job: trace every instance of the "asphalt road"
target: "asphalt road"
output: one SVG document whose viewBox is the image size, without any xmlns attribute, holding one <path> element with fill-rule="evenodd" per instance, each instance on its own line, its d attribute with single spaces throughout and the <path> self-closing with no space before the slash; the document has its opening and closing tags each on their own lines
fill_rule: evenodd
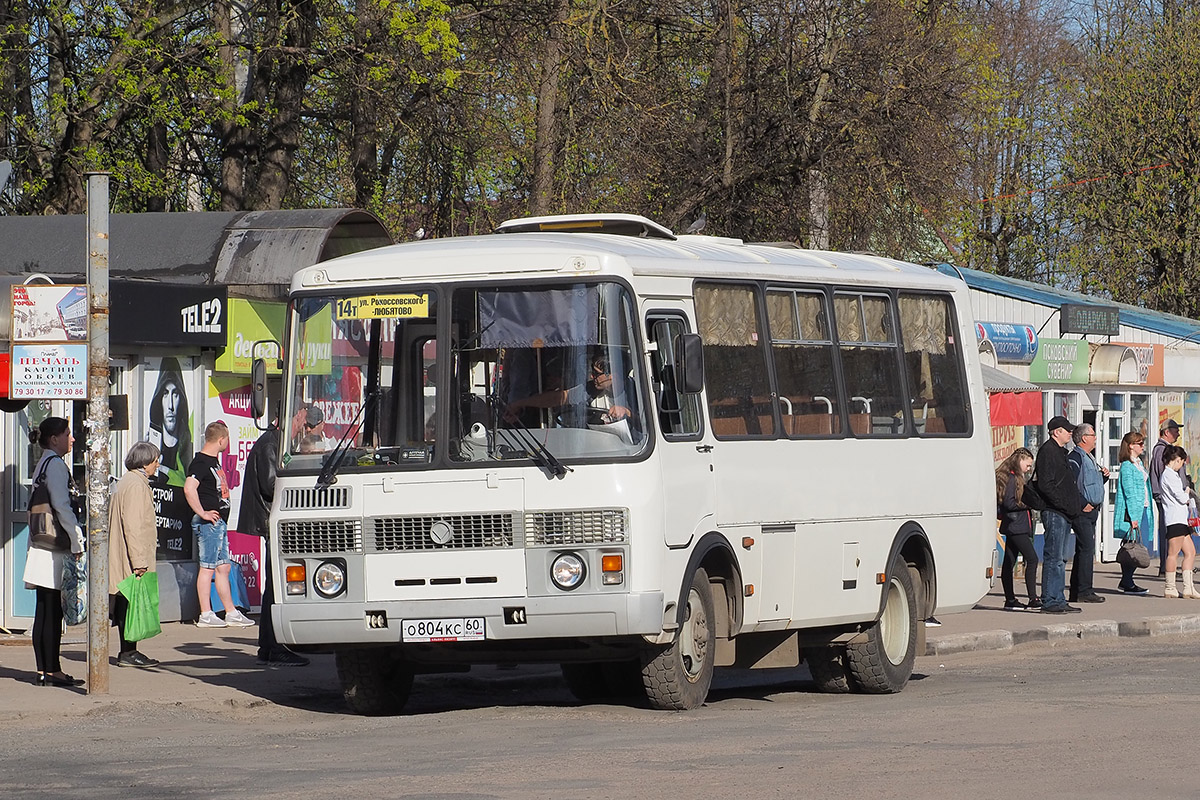
<svg viewBox="0 0 1200 800">
<path fill-rule="evenodd" d="M 804 671 L 725 673 L 703 709 L 677 714 L 613 705 L 582 705 L 573 700 L 554 670 L 540 668 L 418 678 L 408 715 L 392 718 L 363 718 L 345 714 L 335 689 L 211 709 L 188 702 L 100 708 L 79 716 L 9 718 L 0 734 L 0 791 L 5 797 L 136 798 L 248 797 L 593 798 L 1148 798 L 1197 798 L 1192 737 L 1196 688 L 1200 683 L 1200 637 L 1028 646 L 1016 652 L 922 657 L 906 691 L 894 696 L 818 695 Z"/>
</svg>

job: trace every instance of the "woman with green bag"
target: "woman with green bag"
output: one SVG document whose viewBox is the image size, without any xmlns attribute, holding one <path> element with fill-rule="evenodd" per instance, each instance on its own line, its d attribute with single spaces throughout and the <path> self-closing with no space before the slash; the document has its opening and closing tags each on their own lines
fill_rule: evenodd
<svg viewBox="0 0 1200 800">
<path fill-rule="evenodd" d="M 132 576 L 134 580 L 124 586 L 127 590 L 136 582 L 140 582 L 148 572 L 154 580 L 146 583 L 157 589 L 155 570 L 157 541 L 157 528 L 150 483 L 159 466 L 160 450 L 154 445 L 142 440 L 130 448 L 124 462 L 128 471 L 118 482 L 110 499 L 109 512 L 109 574 L 110 618 L 119 628 L 121 643 L 116 666 L 153 667 L 160 663 L 138 651 L 136 641 L 140 637 L 129 632 L 130 602 L 119 586 Z M 157 617 L 157 596 L 154 596 L 155 613 Z"/>
</svg>

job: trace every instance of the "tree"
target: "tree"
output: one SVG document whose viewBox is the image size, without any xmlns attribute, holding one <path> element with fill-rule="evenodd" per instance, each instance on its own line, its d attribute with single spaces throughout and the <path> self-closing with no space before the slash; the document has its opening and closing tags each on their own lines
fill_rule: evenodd
<svg viewBox="0 0 1200 800">
<path fill-rule="evenodd" d="M 1072 229 L 1067 261 L 1084 290 L 1102 290 L 1119 300 L 1194 318 L 1200 310 L 1200 127 L 1200 12 L 1176 10 L 1173 15 L 1124 30 L 1109 44 L 1093 52 L 1080 97 L 1068 127 L 1073 134 L 1064 158 L 1065 180 L 1074 187 L 1060 196 Z"/>
</svg>

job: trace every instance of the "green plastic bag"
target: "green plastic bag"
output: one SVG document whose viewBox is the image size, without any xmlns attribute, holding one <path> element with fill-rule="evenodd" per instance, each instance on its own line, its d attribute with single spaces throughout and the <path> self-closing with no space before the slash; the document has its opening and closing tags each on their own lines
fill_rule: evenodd
<svg viewBox="0 0 1200 800">
<path fill-rule="evenodd" d="M 159 598 L 157 572 L 146 572 L 139 578 L 132 574 L 118 584 L 118 589 L 128 602 L 128 609 L 125 622 L 125 638 L 132 642 L 140 641 L 158 635 L 161 631 L 159 615 Z"/>
</svg>

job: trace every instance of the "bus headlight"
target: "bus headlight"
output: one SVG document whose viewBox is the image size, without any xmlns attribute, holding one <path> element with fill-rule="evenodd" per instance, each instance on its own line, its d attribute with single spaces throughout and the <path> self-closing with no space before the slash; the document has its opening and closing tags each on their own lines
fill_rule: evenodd
<svg viewBox="0 0 1200 800">
<path fill-rule="evenodd" d="M 313 575 L 313 586 L 317 593 L 326 598 L 336 597 L 345 591 L 346 585 L 345 567 L 340 563 L 335 561 L 326 561 L 317 567 Z"/>
<path fill-rule="evenodd" d="M 579 556 L 573 553 L 562 553 L 553 562 L 550 571 L 552 581 L 558 588 L 568 591 L 573 590 L 583 583 L 586 573 L 584 562 Z"/>
</svg>

